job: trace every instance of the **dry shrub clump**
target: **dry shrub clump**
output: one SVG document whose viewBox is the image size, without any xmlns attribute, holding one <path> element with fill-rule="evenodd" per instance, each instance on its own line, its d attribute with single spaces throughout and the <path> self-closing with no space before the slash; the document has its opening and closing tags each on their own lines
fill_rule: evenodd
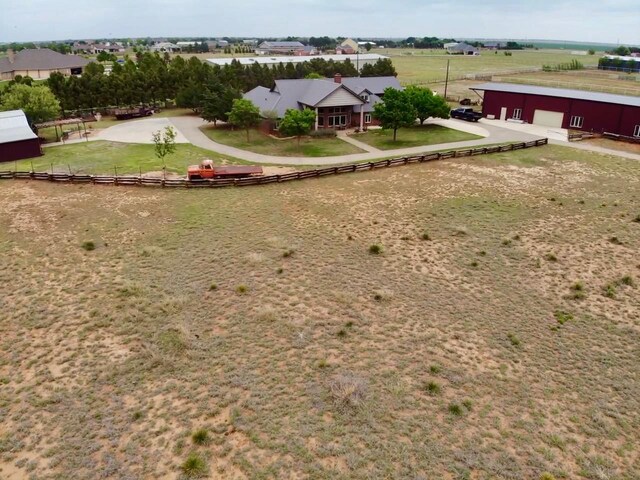
<svg viewBox="0 0 640 480">
<path fill-rule="evenodd" d="M 367 399 L 368 395 L 368 383 L 366 379 L 352 372 L 344 372 L 334 376 L 329 383 L 329 389 L 335 403 L 340 409 L 355 408 L 361 407 Z"/>
</svg>

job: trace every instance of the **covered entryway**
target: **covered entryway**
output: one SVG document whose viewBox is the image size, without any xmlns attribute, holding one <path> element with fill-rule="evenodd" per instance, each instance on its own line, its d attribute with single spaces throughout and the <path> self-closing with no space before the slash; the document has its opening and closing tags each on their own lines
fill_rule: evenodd
<svg viewBox="0 0 640 480">
<path fill-rule="evenodd" d="M 563 123 L 564 113 L 560 112 L 541 110 L 535 110 L 533 120 L 533 124 L 540 125 L 557 128 L 561 128 Z"/>
</svg>

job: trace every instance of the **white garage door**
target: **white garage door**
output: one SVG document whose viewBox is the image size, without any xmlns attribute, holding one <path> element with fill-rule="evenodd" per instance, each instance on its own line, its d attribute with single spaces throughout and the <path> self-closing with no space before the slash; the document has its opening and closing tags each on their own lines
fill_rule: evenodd
<svg viewBox="0 0 640 480">
<path fill-rule="evenodd" d="M 546 126 L 560 128 L 562 127 L 564 112 L 559 112 L 540 110 L 535 110 L 533 120 L 533 124 Z"/>
</svg>

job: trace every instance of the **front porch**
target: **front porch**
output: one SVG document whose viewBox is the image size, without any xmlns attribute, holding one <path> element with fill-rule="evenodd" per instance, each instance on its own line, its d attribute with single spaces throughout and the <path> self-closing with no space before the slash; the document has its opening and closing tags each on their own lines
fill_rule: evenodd
<svg viewBox="0 0 640 480">
<path fill-rule="evenodd" d="M 321 107 L 315 108 L 316 116 L 315 130 L 327 129 L 344 130 L 352 128 L 358 129 L 361 131 L 366 130 L 368 126 L 373 125 L 372 113 L 359 112 L 355 112 L 352 106 L 340 106 L 338 107 Z"/>
</svg>

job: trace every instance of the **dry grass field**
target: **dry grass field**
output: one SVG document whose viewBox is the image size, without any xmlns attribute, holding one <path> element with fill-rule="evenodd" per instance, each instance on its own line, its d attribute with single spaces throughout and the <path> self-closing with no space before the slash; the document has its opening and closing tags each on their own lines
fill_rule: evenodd
<svg viewBox="0 0 640 480">
<path fill-rule="evenodd" d="M 551 146 L 505 154 L 461 159 L 257 188 L 198 191 L 178 191 L 2 181 L 0 190 L 0 479 L 168 479 L 189 478 L 260 479 L 561 479 L 628 480 L 640 478 L 640 256 L 640 163 Z"/>
</svg>

